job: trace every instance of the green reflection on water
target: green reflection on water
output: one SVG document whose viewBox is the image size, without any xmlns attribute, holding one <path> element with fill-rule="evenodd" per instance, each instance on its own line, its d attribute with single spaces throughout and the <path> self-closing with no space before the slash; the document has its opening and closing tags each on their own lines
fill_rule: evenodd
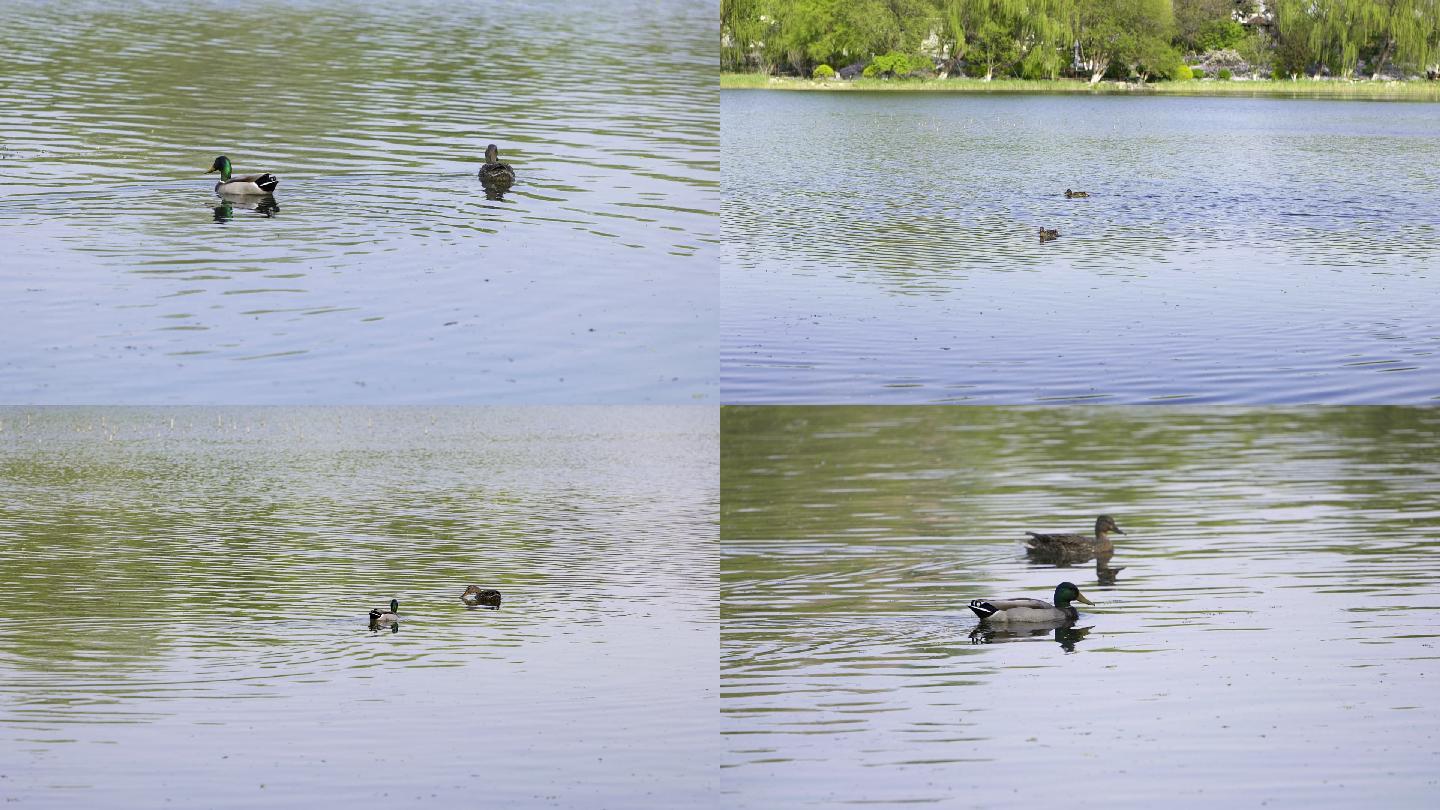
<svg viewBox="0 0 1440 810">
<path fill-rule="evenodd" d="M 736 597 L 723 602 L 726 616 L 773 612 L 772 595 L 794 614 L 837 614 L 866 609 L 902 610 L 935 603 L 940 580 L 966 565 L 1019 555 L 1017 542 L 1026 530 L 1085 532 L 1099 512 L 1117 513 L 1130 535 L 1116 538 L 1118 564 L 1140 547 L 1148 556 L 1195 556 L 1247 535 L 1268 535 L 1263 542 L 1351 556 L 1421 552 L 1434 546 L 1434 539 L 1412 536 L 1416 519 L 1434 522 L 1431 490 L 1440 440 L 1440 413 L 1433 409 L 1376 407 L 1243 409 L 848 407 L 726 407 L 722 413 L 723 581 Z M 1401 579 L 1427 578 L 1427 572 L 1390 572 Z M 1168 545 L 1156 535 L 1177 533 L 1182 541 Z M 883 585 L 859 587 L 872 576 Z"/>
</svg>

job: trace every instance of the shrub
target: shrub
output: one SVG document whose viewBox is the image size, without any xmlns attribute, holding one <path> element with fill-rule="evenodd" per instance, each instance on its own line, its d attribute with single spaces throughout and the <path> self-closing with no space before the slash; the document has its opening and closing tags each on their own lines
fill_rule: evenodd
<svg viewBox="0 0 1440 810">
<path fill-rule="evenodd" d="M 1191 67 L 1191 77 L 1196 80 L 1205 78 L 1205 71 L 1198 67 Z"/>
<path fill-rule="evenodd" d="M 1233 73 L 1227 68 L 1221 68 L 1217 74 L 1217 78 L 1221 80 L 1231 80 Z"/>
<path fill-rule="evenodd" d="M 1177 81 L 1183 81 L 1192 79 L 1192 72 L 1189 66 L 1182 63 L 1174 68 L 1173 74 L 1170 78 Z"/>
<path fill-rule="evenodd" d="M 830 66 L 826 64 L 820 64 L 815 67 L 812 72 L 812 78 L 819 80 L 834 78 L 836 74 L 835 70 Z"/>
<path fill-rule="evenodd" d="M 898 77 L 904 77 L 916 71 L 931 67 L 930 62 L 926 57 L 893 51 L 880 56 L 876 56 L 864 70 L 863 75 L 868 78 L 889 76 Z"/>
</svg>

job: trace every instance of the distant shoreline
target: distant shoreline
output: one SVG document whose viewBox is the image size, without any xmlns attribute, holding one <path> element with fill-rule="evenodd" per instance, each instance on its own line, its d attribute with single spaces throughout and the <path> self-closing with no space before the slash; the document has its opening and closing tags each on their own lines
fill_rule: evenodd
<svg viewBox="0 0 1440 810">
<path fill-rule="evenodd" d="M 1356 100 L 1440 101 L 1440 81 L 1326 80 L 1226 80 L 1208 79 L 1141 84 L 1104 81 L 1094 85 L 1079 79 L 1036 80 L 998 79 L 988 82 L 971 78 L 886 80 L 882 79 L 819 80 L 748 73 L 720 73 L 721 89 L 741 89 L 836 92 L 937 92 L 971 94 L 1059 94 L 1308 98 Z"/>
</svg>

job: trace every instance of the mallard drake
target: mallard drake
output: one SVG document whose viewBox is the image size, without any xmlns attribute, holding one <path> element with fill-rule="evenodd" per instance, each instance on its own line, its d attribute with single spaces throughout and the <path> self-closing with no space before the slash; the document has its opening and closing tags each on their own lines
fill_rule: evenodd
<svg viewBox="0 0 1440 810">
<path fill-rule="evenodd" d="M 1047 229 L 1043 227 L 1039 227 L 1039 241 L 1043 243 L 1057 238 L 1060 234 L 1058 229 Z"/>
<path fill-rule="evenodd" d="M 392 599 L 390 603 L 390 609 L 387 611 L 380 608 L 371 609 L 369 616 L 371 624 L 387 624 L 395 622 L 399 620 L 398 609 L 398 600 Z"/>
<path fill-rule="evenodd" d="M 1055 588 L 1053 605 L 1038 599 L 1025 598 L 1003 599 L 975 599 L 970 602 L 969 607 L 981 620 L 994 623 L 1072 621 L 1078 618 L 1078 611 L 1069 604 L 1074 600 L 1090 605 L 1094 604 L 1080 592 L 1077 586 L 1069 582 L 1062 582 Z"/>
<path fill-rule="evenodd" d="M 498 160 L 498 147 L 494 144 L 490 144 L 486 147 L 485 156 L 486 161 L 481 167 L 478 173 L 483 185 L 488 189 L 503 191 L 509 188 L 515 182 L 515 173 L 511 166 Z"/>
<path fill-rule="evenodd" d="M 215 191 L 222 194 L 243 195 L 264 195 L 271 194 L 278 184 L 278 178 L 270 173 L 237 177 L 232 177 L 232 167 L 228 157 L 222 155 L 216 158 L 211 167 L 206 173 L 221 172 L 221 180 L 215 185 Z"/>
<path fill-rule="evenodd" d="M 1088 198 L 1090 194 L 1084 191 L 1073 191 L 1067 188 L 1064 195 L 1067 198 Z"/>
<path fill-rule="evenodd" d="M 499 607 L 503 596 L 498 590 L 490 589 L 482 589 L 475 585 L 469 585 L 460 598 L 466 606 L 475 606 L 482 605 Z"/>
<path fill-rule="evenodd" d="M 1124 534 L 1110 515 L 1099 515 L 1096 520 L 1094 536 L 1079 534 L 1047 534 L 1026 532 L 1030 539 L 1026 541 L 1027 552 L 1033 555 L 1070 555 L 1083 554 L 1087 560 L 1091 555 L 1103 553 L 1113 553 L 1113 544 L 1108 536 L 1112 532 Z"/>
</svg>

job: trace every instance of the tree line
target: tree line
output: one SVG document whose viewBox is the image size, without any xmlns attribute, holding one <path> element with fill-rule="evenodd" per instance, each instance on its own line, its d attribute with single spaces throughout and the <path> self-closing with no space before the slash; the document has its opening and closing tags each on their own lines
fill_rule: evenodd
<svg viewBox="0 0 1440 810">
<path fill-rule="evenodd" d="M 1066 76 L 1125 79 L 1190 78 L 1187 60 L 1219 51 L 1259 76 L 1282 78 L 1327 75 L 1339 77 L 1440 74 L 1440 0 L 1196 0 L 721 0 L 722 70 L 814 75 L 849 66 L 863 66 L 869 76 L 929 74 L 1050 79 Z"/>
</svg>

